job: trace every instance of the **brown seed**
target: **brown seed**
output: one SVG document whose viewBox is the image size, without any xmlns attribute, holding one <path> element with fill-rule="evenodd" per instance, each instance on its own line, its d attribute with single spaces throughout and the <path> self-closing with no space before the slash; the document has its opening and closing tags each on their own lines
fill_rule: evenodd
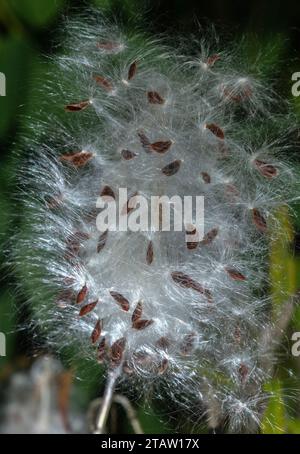
<svg viewBox="0 0 300 454">
<path fill-rule="evenodd" d="M 169 362 L 167 358 L 164 358 L 160 363 L 158 367 L 158 371 L 157 369 L 158 375 L 163 375 L 167 370 L 169 366 Z"/>
<path fill-rule="evenodd" d="M 99 344 L 97 351 L 97 360 L 99 364 L 102 364 L 104 362 L 106 353 L 106 341 L 105 337 L 103 337 Z"/>
<path fill-rule="evenodd" d="M 147 94 L 148 100 L 150 104 L 156 104 L 160 105 L 164 104 L 165 101 L 159 93 L 155 91 L 149 91 Z"/>
<path fill-rule="evenodd" d="M 111 187 L 106 185 L 102 190 L 100 196 L 101 197 L 105 199 L 106 198 L 111 198 L 115 200 L 115 194 L 112 188 Z"/>
<path fill-rule="evenodd" d="M 132 315 L 132 322 L 134 323 L 140 319 L 141 319 L 143 309 L 142 304 L 142 302 L 138 302 L 138 303 Z"/>
<path fill-rule="evenodd" d="M 158 141 L 151 144 L 151 149 L 158 153 L 163 154 L 167 152 L 169 150 L 173 143 L 173 142 L 169 140 L 167 141 Z"/>
<path fill-rule="evenodd" d="M 76 300 L 76 304 L 80 304 L 84 301 L 88 294 L 88 289 L 86 285 L 85 284 L 78 294 Z"/>
<path fill-rule="evenodd" d="M 204 182 L 207 184 L 210 184 L 211 182 L 211 176 L 206 172 L 202 172 L 201 174 Z"/>
<path fill-rule="evenodd" d="M 162 337 L 157 341 L 156 345 L 163 350 L 167 350 L 170 345 L 170 343 L 169 339 L 163 336 L 164 337 Z"/>
<path fill-rule="evenodd" d="M 114 88 L 113 87 L 110 81 L 101 76 L 98 75 L 94 76 L 94 77 L 95 82 L 103 88 L 108 91 L 110 91 Z"/>
<path fill-rule="evenodd" d="M 277 176 L 278 174 L 278 169 L 272 165 L 260 160 L 256 159 L 254 162 L 255 165 L 257 169 L 261 174 L 263 176 L 269 179 L 271 179 Z"/>
<path fill-rule="evenodd" d="M 193 242 L 188 242 L 190 241 L 186 242 L 187 246 L 188 251 L 189 250 L 193 250 L 197 249 L 197 248 L 199 244 L 200 243 L 195 241 Z"/>
<path fill-rule="evenodd" d="M 121 155 L 123 159 L 127 161 L 130 160 L 131 160 L 137 156 L 137 154 L 129 150 L 125 149 L 124 148 L 121 152 Z"/>
<path fill-rule="evenodd" d="M 92 303 L 89 303 L 89 304 L 81 308 L 79 316 L 82 317 L 88 314 L 94 310 L 98 303 L 98 300 Z"/>
<path fill-rule="evenodd" d="M 209 57 L 208 58 L 206 62 L 208 66 L 212 67 L 217 61 L 221 59 L 221 56 L 217 54 L 215 54 Z"/>
<path fill-rule="evenodd" d="M 95 344 L 97 342 L 101 335 L 102 328 L 102 324 L 101 320 L 98 320 L 92 333 L 91 338 L 92 344 Z"/>
<path fill-rule="evenodd" d="M 222 140 L 224 140 L 225 136 L 223 130 L 217 125 L 213 123 L 209 123 L 211 124 L 206 124 L 206 128 L 210 130 L 216 137 Z"/>
<path fill-rule="evenodd" d="M 191 228 L 190 230 L 186 230 L 186 237 L 187 239 L 191 239 L 191 236 L 194 236 L 193 241 L 186 241 L 187 249 L 189 250 L 193 250 L 197 248 L 199 244 L 197 232 L 196 228 L 194 226 L 190 226 Z"/>
<path fill-rule="evenodd" d="M 225 194 L 229 196 L 232 199 L 234 199 L 240 195 L 239 192 L 239 191 L 235 185 L 233 184 L 226 184 L 225 187 Z"/>
<path fill-rule="evenodd" d="M 176 174 L 179 170 L 182 162 L 181 160 L 176 160 L 166 166 L 162 169 L 162 173 L 167 176 L 172 176 Z"/>
<path fill-rule="evenodd" d="M 129 215 L 134 209 L 135 211 L 136 205 L 136 199 L 135 199 L 138 195 L 138 193 L 136 192 L 128 199 L 127 203 L 123 208 L 121 213 L 123 214 L 121 215 Z"/>
<path fill-rule="evenodd" d="M 267 223 L 265 219 L 258 209 L 254 208 L 252 211 L 252 217 L 253 221 L 257 228 L 261 233 L 265 233 L 267 230 Z"/>
<path fill-rule="evenodd" d="M 152 363 L 152 359 L 151 355 L 143 351 L 139 351 L 134 353 L 134 361 L 142 366 L 148 366 Z"/>
<path fill-rule="evenodd" d="M 137 133 L 140 140 L 142 146 L 147 153 L 150 153 L 152 151 L 151 144 L 151 143 L 147 136 L 141 131 Z"/>
<path fill-rule="evenodd" d="M 74 299 L 74 293 L 72 290 L 68 289 L 67 289 L 60 292 L 55 301 L 55 303 L 59 308 L 63 309 L 71 305 Z"/>
<path fill-rule="evenodd" d="M 108 230 L 102 234 L 101 235 L 98 241 L 97 249 L 97 253 L 100 253 L 104 248 L 106 244 L 108 235 Z"/>
<path fill-rule="evenodd" d="M 78 152 L 61 155 L 60 158 L 61 161 L 64 161 L 79 168 L 85 166 L 89 160 L 90 161 L 94 156 L 94 153 L 85 151 L 82 151 Z"/>
<path fill-rule="evenodd" d="M 112 42 L 99 42 L 98 44 L 97 42 L 97 47 L 99 50 L 103 50 L 109 52 L 115 52 L 121 49 L 121 47 L 120 43 Z"/>
<path fill-rule="evenodd" d="M 237 343 L 240 343 L 241 341 L 241 331 L 240 326 L 236 326 L 235 330 L 234 331 L 234 337 Z"/>
<path fill-rule="evenodd" d="M 51 196 L 49 197 L 45 200 L 46 206 L 50 210 L 58 208 L 62 203 L 63 199 L 63 195 L 61 193 L 55 196 Z"/>
<path fill-rule="evenodd" d="M 212 303 L 213 301 L 213 299 L 211 291 L 207 289 L 204 289 L 204 294 L 208 302 L 208 303 Z"/>
<path fill-rule="evenodd" d="M 219 230 L 218 228 L 214 228 L 208 232 L 204 237 L 202 241 L 200 243 L 201 246 L 206 245 L 207 245 L 211 244 L 216 237 L 217 237 Z"/>
<path fill-rule="evenodd" d="M 249 374 L 249 369 L 245 364 L 241 364 L 239 368 L 239 373 L 242 384 L 243 382 L 244 384 L 247 379 Z"/>
<path fill-rule="evenodd" d="M 66 243 L 67 245 L 65 258 L 68 260 L 72 261 L 76 258 L 79 253 L 81 245 L 81 242 L 85 241 L 89 239 L 89 235 L 87 233 L 83 232 L 75 232 L 74 234 L 70 235 L 67 239 Z"/>
<path fill-rule="evenodd" d="M 188 356 L 193 350 L 195 346 L 195 343 L 196 337 L 195 333 L 192 333 L 185 335 L 182 343 L 180 349 L 181 354 L 184 356 Z"/>
<path fill-rule="evenodd" d="M 84 101 L 83 101 L 76 103 L 69 104 L 65 106 L 65 110 L 68 112 L 78 112 L 84 110 L 92 104 L 90 100 L 86 100 Z"/>
<path fill-rule="evenodd" d="M 147 264 L 150 265 L 152 264 L 154 259 L 154 254 L 153 243 L 154 242 L 150 241 L 148 247 L 146 257 Z"/>
<path fill-rule="evenodd" d="M 226 267 L 225 269 L 229 276 L 234 280 L 241 281 L 245 281 L 246 279 L 246 277 L 241 273 L 235 269 L 233 268 L 228 268 Z"/>
<path fill-rule="evenodd" d="M 152 320 L 144 320 L 140 319 L 136 321 L 132 324 L 132 327 L 137 330 L 143 330 L 152 325 L 155 322 Z"/>
<path fill-rule="evenodd" d="M 135 60 L 130 66 L 128 72 L 128 81 L 132 80 L 135 76 L 137 72 L 137 63 Z"/>
<path fill-rule="evenodd" d="M 123 358 L 124 352 L 126 345 L 126 338 L 122 338 L 118 340 L 111 346 L 110 358 L 111 360 L 111 367 L 115 368 L 119 366 L 121 363 Z"/>
<path fill-rule="evenodd" d="M 110 294 L 112 297 L 125 312 L 128 312 L 130 307 L 130 303 L 129 302 L 124 296 L 117 292 L 111 291 L 110 290 Z"/>
<path fill-rule="evenodd" d="M 181 272 L 172 272 L 171 276 L 175 283 L 179 285 L 184 288 L 192 289 L 202 294 L 204 293 L 204 289 L 202 285 L 197 282 L 187 275 Z"/>
<path fill-rule="evenodd" d="M 231 89 L 227 87 L 223 87 L 223 92 L 224 96 L 234 102 L 239 103 L 248 99 L 252 94 L 252 90 L 250 86 L 249 85 L 244 87 L 243 88 L 240 92 L 240 93 L 235 92 L 234 89 Z"/>
</svg>

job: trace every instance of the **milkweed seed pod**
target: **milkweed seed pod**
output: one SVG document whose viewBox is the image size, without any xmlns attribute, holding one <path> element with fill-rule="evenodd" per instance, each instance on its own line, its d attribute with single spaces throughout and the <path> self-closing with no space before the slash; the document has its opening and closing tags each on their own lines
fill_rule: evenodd
<svg viewBox="0 0 300 454">
<path fill-rule="evenodd" d="M 261 386 L 269 379 L 273 360 L 273 340 L 266 344 L 261 342 L 264 332 L 271 327 L 270 299 L 267 295 L 268 279 L 268 248 L 277 228 L 275 210 L 292 201 L 296 179 L 289 161 L 295 145 L 292 138 L 294 122 L 286 104 L 277 99 L 271 88 L 255 78 L 255 68 L 237 58 L 238 50 L 232 55 L 206 42 L 204 38 L 191 39 L 189 45 L 171 47 L 157 39 L 151 40 L 138 33 L 125 34 L 117 27 L 96 16 L 67 22 L 64 48 L 55 60 L 55 67 L 40 103 L 40 118 L 32 127 L 36 132 L 36 140 L 29 142 L 30 156 L 22 177 L 25 185 L 26 229 L 18 243 L 17 260 L 35 289 L 31 299 L 37 324 L 44 329 L 50 345 L 60 349 L 71 345 L 77 355 L 105 365 L 109 372 L 118 371 L 119 379 L 148 392 L 152 388 L 156 397 L 169 393 L 177 408 L 202 408 L 212 428 L 226 420 L 230 431 L 255 430 L 266 399 Z M 118 202 L 120 188 L 127 188 L 128 199 L 122 209 L 128 222 L 136 216 L 138 205 L 134 200 L 139 194 L 149 201 L 152 196 L 204 196 L 204 234 L 199 236 L 193 223 L 181 231 L 163 231 L 159 228 L 151 228 L 146 231 L 99 231 L 96 220 L 101 211 L 97 206 L 97 199 Z"/>
</svg>

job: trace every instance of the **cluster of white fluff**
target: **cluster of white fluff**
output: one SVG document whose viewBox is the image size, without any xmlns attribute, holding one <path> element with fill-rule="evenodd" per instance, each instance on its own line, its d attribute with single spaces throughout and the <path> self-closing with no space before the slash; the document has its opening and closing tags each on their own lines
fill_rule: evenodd
<svg viewBox="0 0 300 454">
<path fill-rule="evenodd" d="M 262 343 L 263 334 L 271 325 L 270 300 L 265 291 L 268 286 L 268 249 L 270 241 L 276 233 L 276 208 L 289 203 L 295 178 L 286 157 L 293 144 L 287 145 L 286 138 L 293 121 L 274 97 L 271 89 L 254 78 L 255 68 L 249 68 L 246 61 L 206 43 L 205 37 L 193 38 L 186 44 L 176 38 L 170 47 L 161 39 L 147 39 L 140 33 L 125 34 L 117 27 L 98 17 L 73 19 L 66 24 L 67 34 L 63 51 L 55 60 L 56 68 L 44 92 L 45 102 L 41 101 L 41 119 L 33 125 L 37 137 L 23 174 L 27 222 L 18 251 L 18 260 L 35 289 L 35 313 L 38 324 L 47 328 L 49 343 L 59 349 L 72 345 L 78 356 L 104 363 L 109 371 L 120 371 L 120 378 L 149 393 L 152 388 L 158 397 L 162 389 L 185 408 L 203 412 L 212 429 L 226 421 L 230 431 L 256 430 L 266 397 L 262 390 L 263 384 L 269 379 L 274 345 Z M 127 188 L 130 195 L 140 194 L 149 199 L 154 195 L 205 195 L 205 236 L 202 241 L 186 243 L 185 232 L 109 232 L 103 235 L 96 229 L 96 200 L 101 195 L 117 196 L 119 187 Z"/>
</svg>

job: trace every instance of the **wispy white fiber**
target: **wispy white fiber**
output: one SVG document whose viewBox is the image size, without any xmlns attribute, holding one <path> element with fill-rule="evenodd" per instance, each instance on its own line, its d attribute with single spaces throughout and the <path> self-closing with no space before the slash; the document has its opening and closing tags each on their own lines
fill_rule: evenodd
<svg viewBox="0 0 300 454">
<path fill-rule="evenodd" d="M 278 99 L 270 86 L 256 78 L 255 69 L 242 57 L 227 52 L 201 33 L 181 48 L 180 39 L 170 47 L 163 40 L 145 38 L 142 33 L 126 33 L 95 15 L 67 21 L 65 42 L 56 60 L 50 83 L 46 74 L 40 120 L 31 127 L 37 131 L 35 143 L 31 142 L 28 162 L 22 174 L 23 196 L 26 208 L 25 232 L 18 244 L 17 261 L 35 291 L 33 302 L 37 324 L 44 328 L 49 344 L 59 349 L 71 345 L 78 356 L 105 364 L 109 370 L 118 367 L 122 368 L 121 378 L 139 391 L 154 392 L 158 397 L 163 388 L 177 404 L 187 409 L 203 408 L 211 428 L 226 420 L 231 431 L 255 430 L 265 401 L 262 385 L 270 376 L 270 369 L 264 365 L 273 362 L 273 344 L 262 348 L 261 339 L 271 323 L 270 298 L 266 296 L 268 285 L 268 248 L 277 227 L 276 208 L 289 204 L 294 196 L 296 179 L 290 157 L 294 150 L 292 135 L 294 120 L 286 105 Z M 131 195 L 138 193 L 149 199 L 154 195 L 205 195 L 205 239 L 198 244 L 186 244 L 184 232 L 110 232 L 102 237 L 96 226 L 96 198 L 111 191 L 117 196 L 119 187 L 126 187 Z M 177 160 L 181 163 L 174 173 L 167 175 L 161 170 Z"/>
</svg>

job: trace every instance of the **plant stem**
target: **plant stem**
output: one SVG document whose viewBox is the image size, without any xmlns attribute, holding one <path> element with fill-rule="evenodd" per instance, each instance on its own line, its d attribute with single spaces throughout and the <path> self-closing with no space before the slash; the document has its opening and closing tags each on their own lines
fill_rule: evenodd
<svg viewBox="0 0 300 454">
<path fill-rule="evenodd" d="M 105 428 L 107 420 L 110 410 L 112 402 L 114 392 L 117 380 L 120 374 L 120 366 L 109 374 L 104 393 L 101 406 L 97 416 L 94 434 L 101 434 L 105 433 Z"/>
</svg>

